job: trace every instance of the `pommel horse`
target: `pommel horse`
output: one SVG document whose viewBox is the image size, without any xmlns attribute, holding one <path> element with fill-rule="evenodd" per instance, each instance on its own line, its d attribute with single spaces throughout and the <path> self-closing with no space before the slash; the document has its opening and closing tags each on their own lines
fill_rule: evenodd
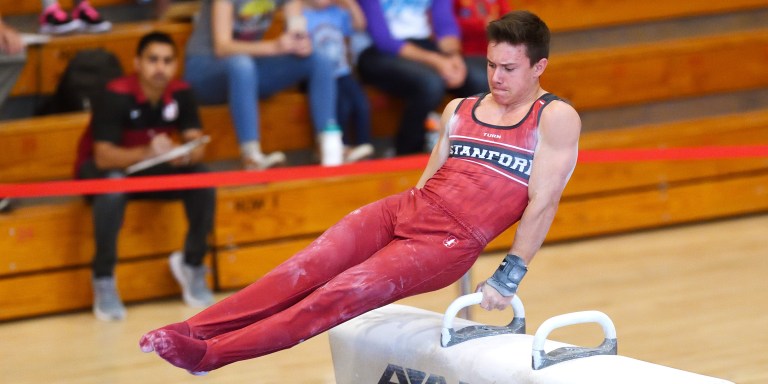
<svg viewBox="0 0 768 384">
<path fill-rule="evenodd" d="M 553 317 L 542 323 L 533 336 L 525 334 L 525 314 L 523 304 L 516 295 L 511 301 L 514 318 L 507 326 L 488 326 L 455 317 L 460 309 L 482 302 L 482 292 L 458 297 L 443 314 L 401 305 L 392 304 L 370 312 L 330 330 L 330 342 L 337 384 L 563 384 L 586 383 L 592 384 L 643 383 L 725 384 L 730 382 L 618 355 L 616 331 L 613 323 L 607 315 L 598 311 L 574 312 Z M 605 338 L 601 345 L 594 348 L 574 346 L 546 339 L 551 332 L 560 327 L 593 322 L 601 325 Z"/>
</svg>

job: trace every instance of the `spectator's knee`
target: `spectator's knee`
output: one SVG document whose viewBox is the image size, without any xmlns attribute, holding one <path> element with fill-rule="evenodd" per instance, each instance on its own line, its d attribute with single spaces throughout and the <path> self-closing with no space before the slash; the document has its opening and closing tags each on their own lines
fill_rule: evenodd
<svg viewBox="0 0 768 384">
<path fill-rule="evenodd" d="M 118 179 L 125 178 L 126 174 L 122 171 L 116 170 L 109 170 L 104 173 L 104 178 L 113 179 Z"/>
<path fill-rule="evenodd" d="M 320 73 L 326 73 L 331 77 L 335 71 L 335 62 L 326 56 L 317 53 L 313 53 L 308 57 L 308 61 L 309 61 L 312 67 L 313 72 Z"/>
<path fill-rule="evenodd" d="M 232 55 L 234 56 L 229 56 L 224 59 L 228 73 L 232 75 L 241 75 L 239 76 L 255 74 L 257 69 L 257 65 L 255 61 L 250 56 L 246 55 Z"/>
<path fill-rule="evenodd" d="M 94 195 L 92 201 L 94 207 L 114 207 L 119 206 L 123 204 L 127 201 L 127 194 L 123 192 L 112 192 L 114 193 L 109 193 Z"/>
<path fill-rule="evenodd" d="M 432 75 L 420 77 L 418 83 L 418 94 L 414 95 L 426 103 L 435 105 L 439 104 L 447 92 L 447 88 L 444 80 L 436 73 Z"/>
</svg>

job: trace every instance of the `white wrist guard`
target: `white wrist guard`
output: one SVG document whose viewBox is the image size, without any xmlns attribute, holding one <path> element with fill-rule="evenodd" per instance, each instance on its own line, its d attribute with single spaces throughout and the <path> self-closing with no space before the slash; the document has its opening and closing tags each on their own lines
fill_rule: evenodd
<svg viewBox="0 0 768 384">
<path fill-rule="evenodd" d="M 519 257 L 512 254 L 508 254 L 501 263 L 500 265 L 491 278 L 490 278 L 485 282 L 494 288 L 501 294 L 507 298 L 516 294 L 520 282 L 527 272 L 527 268 L 523 260 Z"/>
</svg>

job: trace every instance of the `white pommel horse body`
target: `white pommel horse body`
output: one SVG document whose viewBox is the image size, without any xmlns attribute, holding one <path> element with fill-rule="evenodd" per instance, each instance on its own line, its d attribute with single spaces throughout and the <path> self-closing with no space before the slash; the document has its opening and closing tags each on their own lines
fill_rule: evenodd
<svg viewBox="0 0 768 384">
<path fill-rule="evenodd" d="M 330 331 L 330 342 L 337 384 L 563 384 L 585 383 L 592 384 L 643 383 L 725 384 L 730 382 L 622 356 L 616 354 L 616 333 L 612 322 L 603 312 L 593 311 L 577 312 L 553 317 L 542 323 L 534 336 L 525 334 L 525 317 L 522 303 L 515 297 L 512 302 L 515 317 L 509 325 L 502 327 L 488 326 L 462 319 L 454 319 L 459 331 L 453 329 L 454 317 L 462 307 L 478 303 L 483 299 L 480 292 L 457 298 L 444 315 L 403 305 L 392 304 L 370 312 L 336 327 Z M 546 339 L 550 332 L 559 327 L 590 322 L 600 323 L 606 339 L 598 348 L 578 347 Z"/>
</svg>

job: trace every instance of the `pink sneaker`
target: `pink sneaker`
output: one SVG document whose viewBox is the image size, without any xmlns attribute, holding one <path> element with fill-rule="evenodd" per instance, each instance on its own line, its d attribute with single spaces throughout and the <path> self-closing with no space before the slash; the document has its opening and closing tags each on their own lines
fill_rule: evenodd
<svg viewBox="0 0 768 384">
<path fill-rule="evenodd" d="M 47 34 L 56 34 L 56 35 L 69 33 L 75 31 L 80 30 L 82 23 L 80 20 L 71 18 L 69 16 L 60 6 L 57 2 L 43 10 L 39 17 L 40 27 L 40 33 Z"/>
<path fill-rule="evenodd" d="M 87 32 L 94 33 L 100 33 L 109 31 L 112 27 L 112 23 L 103 19 L 97 10 L 90 5 L 88 1 L 82 1 L 72 10 L 72 19 L 79 20 L 81 23 L 81 29 Z"/>
</svg>

